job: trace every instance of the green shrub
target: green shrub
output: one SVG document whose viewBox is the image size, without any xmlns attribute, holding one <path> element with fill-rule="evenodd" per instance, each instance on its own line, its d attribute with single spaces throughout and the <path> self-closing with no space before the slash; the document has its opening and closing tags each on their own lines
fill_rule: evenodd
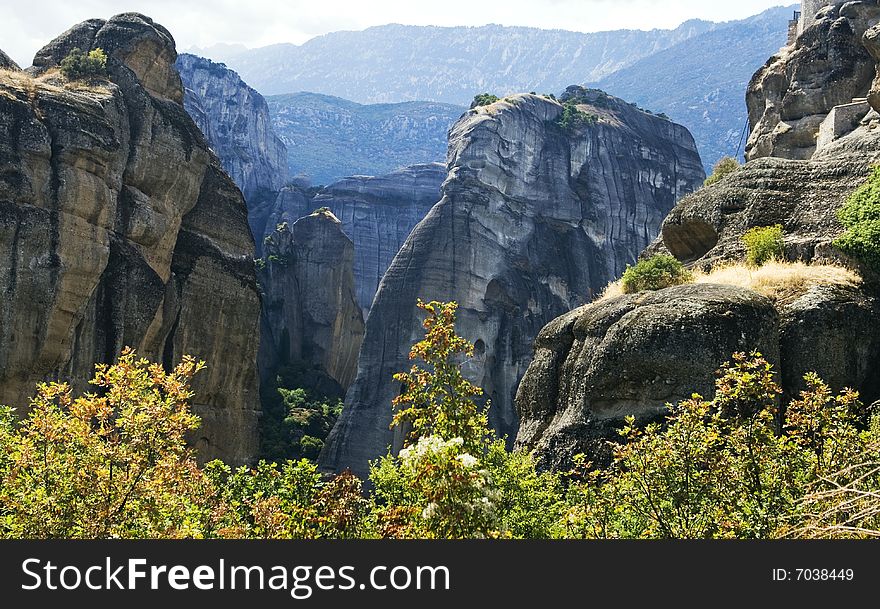
<svg viewBox="0 0 880 609">
<path fill-rule="evenodd" d="M 861 509 L 878 503 L 871 498 L 852 510 L 854 493 L 829 499 L 827 476 L 861 460 L 877 458 L 876 424 L 866 432 L 858 424 L 866 412 L 856 393 L 848 390 L 836 396 L 814 375 L 806 375 L 807 389 L 788 404 L 783 432 L 778 428 L 780 390 L 773 367 L 758 353 L 738 354 L 719 371 L 715 398 L 707 401 L 698 395 L 671 407 L 666 423 L 638 427 L 631 416 L 621 434 L 623 442 L 615 447 L 613 467 L 604 471 L 588 471 L 569 490 L 570 509 L 566 520 L 567 536 L 591 538 L 766 538 L 784 536 L 830 536 L 829 530 L 846 537 L 845 525 L 850 527 L 849 536 L 866 536 L 878 526 L 877 509 Z M 849 473 L 849 481 L 856 475 L 866 498 L 876 495 L 878 476 L 867 477 L 863 470 Z M 868 469 L 876 471 L 876 462 Z"/>
<path fill-rule="evenodd" d="M 835 246 L 848 255 L 862 261 L 876 271 L 880 271 L 880 167 L 876 167 L 866 183 L 856 190 L 849 198 L 846 203 L 838 212 L 838 218 L 846 229 L 845 233 L 834 242 Z"/>
<path fill-rule="evenodd" d="M 714 166 L 712 175 L 707 178 L 704 182 L 704 186 L 709 186 L 720 180 L 724 177 L 736 171 L 741 167 L 738 161 L 731 157 L 723 157 Z"/>
<path fill-rule="evenodd" d="M 99 48 L 90 51 L 87 54 L 78 48 L 74 48 L 60 63 L 60 70 L 63 76 L 69 80 L 81 80 L 99 76 L 105 76 L 107 72 L 106 67 L 107 57 L 103 50 Z"/>
<path fill-rule="evenodd" d="M 742 241 L 746 249 L 746 261 L 749 266 L 759 267 L 772 260 L 782 259 L 784 251 L 783 228 L 780 224 L 772 226 L 755 227 L 747 231 L 742 237 Z"/>
<path fill-rule="evenodd" d="M 581 111 L 575 104 L 566 102 L 563 106 L 563 112 L 555 122 L 559 127 L 565 131 L 573 131 L 590 124 L 595 124 L 598 120 L 598 116 Z"/>
<path fill-rule="evenodd" d="M 634 266 L 628 266 L 622 277 L 622 291 L 626 294 L 649 290 L 658 290 L 692 281 L 693 277 L 680 261 L 670 255 L 657 255 L 648 259 L 640 261 Z"/>
<path fill-rule="evenodd" d="M 475 96 L 471 105 L 471 108 L 473 108 L 490 105 L 500 100 L 500 98 L 495 95 L 488 93 L 483 93 Z"/>
</svg>

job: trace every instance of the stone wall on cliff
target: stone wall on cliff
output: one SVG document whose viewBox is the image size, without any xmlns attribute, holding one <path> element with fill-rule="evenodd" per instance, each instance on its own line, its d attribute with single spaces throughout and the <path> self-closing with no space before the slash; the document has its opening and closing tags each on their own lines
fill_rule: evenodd
<svg viewBox="0 0 880 609">
<path fill-rule="evenodd" d="M 320 460 L 322 468 L 365 473 L 368 461 L 382 455 L 390 444 L 399 449 L 402 440 L 390 431 L 391 401 L 402 390 L 391 375 L 408 367 L 408 349 L 422 334 L 415 304 L 417 299 L 459 302 L 458 332 L 476 344 L 476 357 L 464 367 L 468 377 L 482 387 L 491 401 L 490 418 L 493 428 L 513 439 L 519 425 L 513 402 L 516 387 L 532 356 L 532 342 L 542 327 L 558 315 L 590 300 L 625 269 L 654 237 L 664 216 L 681 196 L 695 189 L 705 176 L 691 135 L 682 127 L 603 94 L 574 87 L 563 98 L 597 119 L 579 127 L 560 127 L 563 106 L 559 102 L 537 95 L 518 95 L 470 111 L 451 129 L 448 162 L 450 172 L 442 190 L 442 199 L 415 228 L 383 278 L 368 318 L 356 381 L 348 393 L 345 410 L 329 438 Z"/>
<path fill-rule="evenodd" d="M 183 88 L 174 66 L 176 53 L 172 36 L 144 15 L 126 13 L 107 20 L 93 19 L 74 26 L 37 53 L 31 74 L 20 73 L 0 80 L 0 284 L 6 296 L 0 308 L 0 401 L 26 411 L 27 399 L 38 381 L 57 379 L 71 382 L 79 390 L 85 389 L 95 363 L 113 361 L 123 347 L 132 345 L 143 355 L 170 367 L 186 353 L 207 361 L 209 366 L 195 381 L 194 409 L 204 420 L 194 439 L 201 459 L 220 457 L 232 462 L 245 462 L 256 455 L 258 403 L 256 360 L 260 306 L 253 265 L 254 246 L 241 193 L 224 171 L 182 106 Z M 74 46 L 86 50 L 100 47 L 108 54 L 108 81 L 88 83 L 66 83 L 55 68 Z"/>
</svg>

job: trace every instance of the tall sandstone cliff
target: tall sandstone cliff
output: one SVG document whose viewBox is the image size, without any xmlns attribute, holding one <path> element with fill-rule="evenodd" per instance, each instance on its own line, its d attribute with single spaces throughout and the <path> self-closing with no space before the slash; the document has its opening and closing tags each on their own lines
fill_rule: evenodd
<svg viewBox="0 0 880 609">
<path fill-rule="evenodd" d="M 438 163 L 413 165 L 383 176 L 355 176 L 343 179 L 319 190 L 311 197 L 294 187 L 284 189 L 279 195 L 267 229 L 283 222 L 291 222 L 319 208 L 326 207 L 341 221 L 341 228 L 354 242 L 354 277 L 358 301 L 366 317 L 382 278 L 413 229 L 440 199 L 440 188 L 447 175 L 446 166 Z"/>
<path fill-rule="evenodd" d="M 531 358 L 532 342 L 546 322 L 579 304 L 588 302 L 655 237 L 661 221 L 680 196 L 693 190 L 705 177 L 692 138 L 686 129 L 594 91 L 571 88 L 565 97 L 599 119 L 580 128 L 564 129 L 558 124 L 564 108 L 559 102 L 533 95 L 518 95 L 469 112 L 451 129 L 448 162 L 450 172 L 442 190 L 443 197 L 409 237 L 381 282 L 369 316 L 358 366 L 358 376 L 347 397 L 346 406 L 321 455 L 321 467 L 365 473 L 369 460 L 383 454 L 389 445 L 401 446 L 389 428 L 392 400 L 401 390 L 391 375 L 408 367 L 407 351 L 422 331 L 415 305 L 417 298 L 458 301 L 460 333 L 476 343 L 476 355 L 464 372 L 485 390 L 492 403 L 490 423 L 503 434 L 515 435 L 519 424 L 513 406 L 514 391 Z"/>
<path fill-rule="evenodd" d="M 711 398 L 716 370 L 736 351 L 760 350 L 775 367 L 786 396 L 794 396 L 803 388 L 803 374 L 816 371 L 836 391 L 848 386 L 859 390 L 867 404 L 880 398 L 880 314 L 876 279 L 868 269 L 861 268 L 866 280 L 859 286 L 816 284 L 769 299 L 745 288 L 716 285 L 678 286 L 654 293 L 623 296 L 577 309 L 547 325 L 537 340 L 534 360 L 520 386 L 516 400 L 522 423 L 516 445 L 536 451 L 545 466 L 566 468 L 576 453 L 584 452 L 600 460 L 608 457 L 605 440 L 612 439 L 628 414 L 644 422 L 663 415 L 667 403 L 689 398 L 694 391 Z M 706 270 L 744 256 L 741 236 L 751 227 L 779 224 L 784 227 L 785 255 L 788 259 L 860 266 L 835 249 L 832 241 L 844 231 L 835 214 L 880 160 L 880 109 L 872 82 L 878 73 L 876 42 L 880 17 L 877 2 L 854 2 L 823 9 L 810 28 L 755 75 L 747 93 L 752 125 L 748 163 L 741 169 L 679 202 L 663 223 L 660 237 L 645 253 L 670 253 L 690 265 Z M 872 101 L 864 116 L 817 151 L 816 142 L 821 124 L 836 105 L 867 97 Z"/>
<path fill-rule="evenodd" d="M 32 74 L 7 73 L 0 77 L 0 281 L 5 297 L 0 308 L 0 401 L 24 409 L 37 381 L 62 378 L 83 390 L 96 362 L 111 362 L 124 346 L 132 346 L 145 356 L 171 367 L 185 353 L 207 360 L 209 367 L 195 379 L 194 410 L 204 419 L 195 441 L 202 459 L 218 458 L 244 463 L 256 454 L 258 405 L 256 362 L 260 305 L 252 259 L 254 246 L 248 227 L 244 200 L 183 108 L 183 87 L 174 66 L 176 48 L 169 32 L 141 14 L 127 13 L 106 20 L 92 19 L 71 28 L 36 54 Z M 109 81 L 87 84 L 65 83 L 55 68 L 72 49 L 102 48 L 108 55 Z"/>
</svg>

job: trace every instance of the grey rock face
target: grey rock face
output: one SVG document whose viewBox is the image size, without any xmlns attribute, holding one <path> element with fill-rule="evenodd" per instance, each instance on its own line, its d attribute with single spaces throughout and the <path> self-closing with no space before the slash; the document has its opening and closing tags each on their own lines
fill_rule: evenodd
<svg viewBox="0 0 880 609">
<path fill-rule="evenodd" d="M 20 70 L 19 66 L 5 53 L 0 49 L 0 69 L 15 70 Z"/>
<path fill-rule="evenodd" d="M 676 356 L 682 390 L 710 391 L 716 360 L 706 354 L 720 344 L 727 351 L 760 349 L 774 364 L 786 396 L 794 396 L 804 387 L 803 374 L 814 371 L 836 391 L 852 386 L 868 404 L 880 397 L 880 329 L 876 279 L 864 268 L 865 282 L 861 287 L 814 286 L 796 298 L 773 302 L 762 332 L 756 332 L 756 317 L 741 310 L 742 297 L 713 286 L 692 286 L 594 304 L 560 318 L 543 330 L 533 365 L 521 384 L 516 403 L 523 417 L 518 445 L 537 449 L 545 465 L 563 467 L 577 451 L 595 452 L 625 415 L 650 416 L 650 406 L 688 396 L 672 395 L 663 384 L 646 385 L 645 378 L 629 376 L 622 385 L 640 395 L 635 402 L 618 396 L 609 403 L 601 402 L 606 386 L 621 377 L 599 359 L 600 367 L 588 367 L 597 348 L 596 336 L 610 336 L 604 329 L 621 320 L 615 308 L 634 300 L 654 303 L 661 298 L 666 305 L 652 313 L 647 327 L 669 327 L 675 330 L 662 341 L 619 345 L 626 362 L 646 362 L 643 369 L 651 371 L 657 354 L 667 354 L 670 345 L 689 345 Z M 861 36 L 877 3 L 864 2 L 824 8 L 813 26 L 806 30 L 794 46 L 773 59 L 754 77 L 748 93 L 750 109 L 764 111 L 754 122 L 751 155 L 756 159 L 720 181 L 681 200 L 663 223 L 661 235 L 643 255 L 667 252 L 692 265 L 708 269 L 722 262 L 743 259 L 742 235 L 751 227 L 780 224 L 784 227 L 786 258 L 856 265 L 834 249 L 833 240 L 843 232 L 835 214 L 880 159 L 880 119 L 872 113 L 854 130 L 816 152 L 795 137 L 786 125 L 802 129 L 848 95 L 866 94 L 876 67 L 861 47 Z M 721 316 L 708 309 L 677 330 L 674 325 L 683 311 L 691 311 L 694 290 L 714 290 Z M 743 328 L 741 346 L 718 339 L 717 329 L 727 323 Z M 640 330 L 640 318 L 621 331 L 621 337 L 651 335 Z M 596 412 L 614 413 L 604 420 Z M 705 369 L 692 367 L 705 359 Z"/>
<path fill-rule="evenodd" d="M 665 414 L 665 405 L 689 398 L 693 393 L 712 398 L 716 370 L 736 352 L 760 351 L 774 366 L 786 396 L 793 396 L 806 387 L 803 378 L 808 372 L 815 372 L 837 392 L 847 387 L 857 388 L 869 402 L 880 395 L 880 380 L 875 373 L 880 354 L 880 332 L 876 323 L 880 312 L 876 300 L 856 289 L 817 285 L 792 302 L 773 302 L 746 289 L 728 286 L 700 284 L 620 297 L 582 307 L 557 319 L 543 329 L 536 343 L 535 357 L 518 390 L 516 402 L 522 420 L 516 446 L 534 451 L 543 466 L 562 471 L 572 465 L 572 456 L 582 452 L 599 464 L 609 459 L 607 440 L 614 440 L 627 415 L 644 424 Z"/>
<path fill-rule="evenodd" d="M 285 145 L 274 133 L 266 102 L 260 94 L 242 81 L 237 74 L 223 65 L 188 54 L 181 54 L 176 61 L 185 89 L 184 106 L 202 131 L 227 172 L 239 186 L 252 208 L 263 198 L 271 198 L 287 184 L 287 151 Z"/>
<path fill-rule="evenodd" d="M 290 223 L 322 206 L 327 208 L 342 222 L 342 229 L 354 242 L 354 275 L 358 301 L 366 316 L 382 278 L 397 253 L 414 228 L 440 198 L 440 188 L 447 175 L 446 165 L 437 163 L 411 166 L 384 176 L 355 176 L 338 181 L 320 190 L 311 198 L 298 188 L 287 188 L 280 193 L 273 212 L 264 229 L 266 233 L 282 222 Z"/>
<path fill-rule="evenodd" d="M 353 267 L 355 253 L 352 241 L 342 232 L 339 221 L 330 212 L 318 212 L 300 219 L 290 226 L 285 224 L 271 236 L 266 245 L 265 267 L 260 273 L 260 283 L 264 290 L 261 355 L 261 370 L 273 370 L 276 366 L 294 361 L 304 362 L 311 368 L 327 374 L 344 391 L 353 381 L 357 368 L 357 357 L 364 331 L 363 316 L 355 298 Z"/>
<path fill-rule="evenodd" d="M 772 362 L 779 362 L 778 327 L 780 319 L 771 301 L 748 290 L 728 286 L 689 285 L 653 292 L 623 296 L 579 308 L 553 321 L 541 331 L 535 346 L 535 356 L 517 392 L 516 403 L 522 420 L 516 446 L 534 451 L 543 466 L 558 469 L 570 468 L 573 455 L 585 453 L 598 463 L 609 460 L 605 440 L 617 439 L 616 433 L 628 415 L 643 423 L 661 417 L 668 403 L 690 398 L 695 392 L 705 396 L 713 396 L 715 372 L 734 352 L 758 349 Z"/>
<path fill-rule="evenodd" d="M 254 245 L 247 227 L 246 208 L 240 192 L 222 169 L 181 104 L 183 91 L 173 65 L 176 53 L 169 33 L 143 15 L 123 14 L 106 21 L 92 20 L 74 27 L 36 54 L 36 74 L 47 72 L 73 48 L 103 48 L 108 54 L 109 83 L 87 88 L 68 87 L 49 75 L 37 79 L 24 72 L 0 87 L 0 285 L 6 295 L 0 310 L 0 402 L 19 407 L 23 414 L 36 383 L 50 378 L 69 381 L 79 390 L 85 389 L 95 363 L 113 361 L 125 345 L 170 367 L 186 353 L 209 362 L 209 368 L 195 379 L 194 409 L 204 420 L 195 440 L 201 459 L 221 458 L 244 463 L 256 454 L 258 405 L 256 363 L 259 302 L 252 259 Z"/>
<path fill-rule="evenodd" d="M 400 392 L 391 375 L 408 367 L 407 351 L 422 331 L 415 303 L 417 298 L 459 302 L 459 332 L 476 344 L 476 356 L 465 372 L 492 400 L 491 424 L 503 434 L 514 435 L 519 424 L 512 403 L 516 386 L 531 359 L 532 342 L 545 323 L 575 306 L 588 302 L 651 240 L 661 220 L 679 196 L 694 189 L 705 177 L 692 138 L 685 128 L 639 111 L 619 100 L 576 88 L 566 94 L 583 102 L 579 107 L 598 117 L 595 123 L 568 132 L 556 124 L 564 108 L 557 102 L 533 95 L 520 95 L 468 112 L 451 130 L 448 163 L 450 174 L 443 186 L 443 197 L 409 237 L 381 282 L 369 316 L 358 366 L 358 376 L 346 399 L 347 406 L 327 442 L 320 463 L 326 469 L 350 468 L 363 475 L 369 461 L 400 442 L 390 432 L 391 400 Z"/>
<path fill-rule="evenodd" d="M 822 9 L 812 23 L 797 39 L 795 43 L 769 59 L 766 65 L 754 75 L 748 89 L 747 100 L 751 132 L 746 149 L 746 158 L 750 160 L 766 157 L 777 157 L 802 160 L 811 158 L 816 150 L 816 137 L 820 126 L 834 106 L 850 103 L 853 99 L 867 97 L 876 73 L 875 61 L 863 43 L 864 34 L 880 19 L 880 4 L 873 1 L 840 3 Z"/>
</svg>

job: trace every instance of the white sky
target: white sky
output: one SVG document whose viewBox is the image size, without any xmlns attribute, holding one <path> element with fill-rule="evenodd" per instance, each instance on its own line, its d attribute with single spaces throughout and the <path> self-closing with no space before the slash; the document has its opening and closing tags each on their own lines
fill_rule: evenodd
<svg viewBox="0 0 880 609">
<path fill-rule="evenodd" d="M 632 29 L 672 28 L 691 18 L 723 21 L 748 17 L 773 6 L 794 4 L 793 0 L 602 0 L 402 0 L 363 1 L 315 0 L 40 0 L 34 3 L 4 1 L 0 25 L 0 48 L 23 66 L 29 66 L 36 50 L 75 23 L 94 17 L 107 18 L 118 13 L 132 11 L 144 13 L 169 29 L 175 38 L 179 49 L 223 43 L 238 43 L 253 47 L 283 42 L 301 43 L 315 36 L 338 30 L 357 30 L 388 23 L 443 26 L 499 24 L 562 29 L 588 32 L 627 28 Z"/>
</svg>

